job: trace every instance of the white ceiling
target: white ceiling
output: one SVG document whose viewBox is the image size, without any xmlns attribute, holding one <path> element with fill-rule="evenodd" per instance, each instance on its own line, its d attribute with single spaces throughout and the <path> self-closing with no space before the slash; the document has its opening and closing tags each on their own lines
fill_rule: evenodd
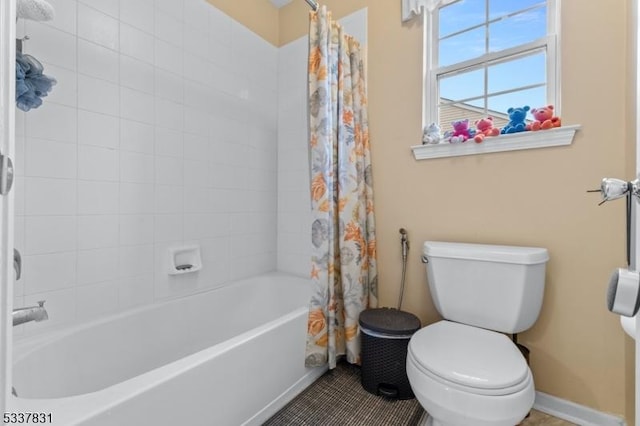
<svg viewBox="0 0 640 426">
<path fill-rule="evenodd" d="M 270 0 L 273 5 L 278 8 L 285 6 L 291 2 L 293 0 Z"/>
</svg>

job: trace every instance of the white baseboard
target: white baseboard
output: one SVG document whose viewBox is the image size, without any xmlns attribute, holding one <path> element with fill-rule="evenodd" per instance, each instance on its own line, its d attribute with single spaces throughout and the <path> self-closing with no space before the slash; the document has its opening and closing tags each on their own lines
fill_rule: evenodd
<svg viewBox="0 0 640 426">
<path fill-rule="evenodd" d="M 627 426 L 624 419 L 616 416 L 598 411 L 588 407 L 541 392 L 537 391 L 534 405 L 534 409 L 564 420 L 583 426 Z"/>
</svg>

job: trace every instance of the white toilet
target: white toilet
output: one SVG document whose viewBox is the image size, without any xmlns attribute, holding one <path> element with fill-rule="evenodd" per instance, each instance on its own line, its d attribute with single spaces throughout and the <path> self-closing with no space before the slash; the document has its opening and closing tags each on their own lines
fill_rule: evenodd
<svg viewBox="0 0 640 426">
<path fill-rule="evenodd" d="M 423 251 L 431 295 L 438 311 L 444 319 L 426 327 L 415 333 L 410 340 L 407 357 L 407 376 L 418 401 L 429 414 L 428 426 L 514 426 L 522 420 L 533 406 L 535 394 L 532 374 L 521 352 L 506 334 L 518 333 L 531 327 L 538 317 L 542 303 L 548 252 L 542 248 L 520 247 L 437 242 L 425 242 Z"/>
</svg>

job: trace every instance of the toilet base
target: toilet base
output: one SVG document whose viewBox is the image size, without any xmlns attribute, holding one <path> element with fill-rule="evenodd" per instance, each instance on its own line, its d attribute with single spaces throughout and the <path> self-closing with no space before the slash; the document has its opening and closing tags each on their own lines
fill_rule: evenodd
<svg viewBox="0 0 640 426">
<path fill-rule="evenodd" d="M 454 426 L 456 425 L 451 425 L 449 424 L 443 423 L 435 419 L 431 416 L 427 414 L 420 422 L 417 426 Z"/>
<path fill-rule="evenodd" d="M 431 416 L 427 414 L 425 417 L 425 419 L 417 426 L 446 426 L 436 420 Z"/>
<path fill-rule="evenodd" d="M 512 426 L 519 423 L 526 415 L 534 404 L 535 392 L 530 371 L 525 385 L 520 391 L 506 395 L 483 395 L 468 392 L 450 385 L 416 367 L 410 353 L 408 357 L 407 368 L 408 377 L 418 401 L 429 414 L 429 419 L 425 426 Z"/>
<path fill-rule="evenodd" d="M 429 414 L 425 412 L 423 416 L 420 419 L 417 425 L 418 426 L 432 426 L 432 423 L 431 416 L 427 415 Z"/>
</svg>

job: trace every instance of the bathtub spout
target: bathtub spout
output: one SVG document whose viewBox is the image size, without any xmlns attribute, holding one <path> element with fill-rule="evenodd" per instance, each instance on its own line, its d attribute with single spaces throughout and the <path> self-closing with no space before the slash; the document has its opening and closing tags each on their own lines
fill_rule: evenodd
<svg viewBox="0 0 640 426">
<path fill-rule="evenodd" d="M 44 306 L 45 301 L 39 301 L 38 306 L 34 306 L 16 309 L 13 310 L 12 314 L 13 322 L 13 326 L 19 325 L 28 322 L 32 321 L 39 322 L 48 319 L 48 314 Z"/>
</svg>

